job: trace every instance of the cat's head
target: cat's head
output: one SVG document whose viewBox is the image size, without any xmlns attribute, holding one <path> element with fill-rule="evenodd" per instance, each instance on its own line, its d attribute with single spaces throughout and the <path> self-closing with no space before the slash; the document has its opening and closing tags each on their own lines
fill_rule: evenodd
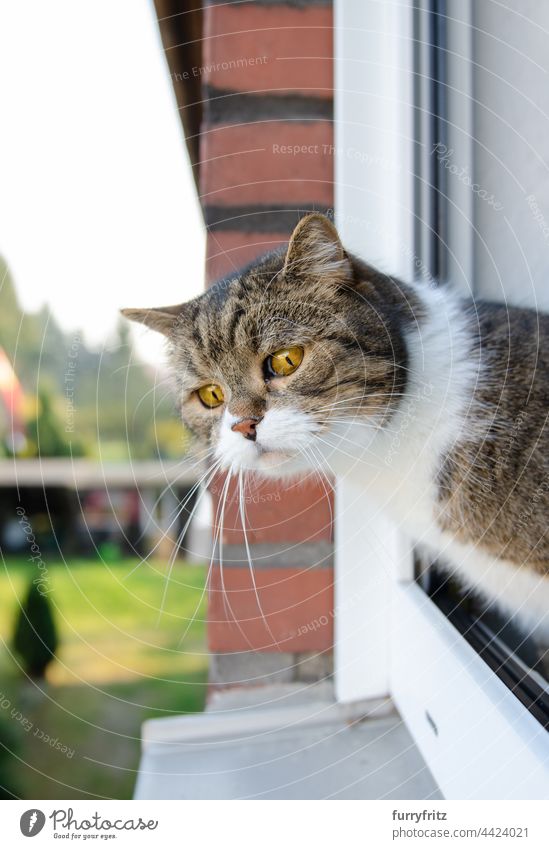
<svg viewBox="0 0 549 849">
<path fill-rule="evenodd" d="M 359 421 L 379 428 L 386 421 L 403 391 L 406 355 L 402 335 L 403 301 L 389 288 L 389 278 L 377 275 L 345 252 L 332 222 L 317 213 L 303 218 L 296 227 L 286 251 L 270 255 L 215 285 L 190 302 L 164 308 L 123 310 L 124 315 L 166 335 L 182 419 L 204 447 L 208 447 L 227 469 L 234 471 L 244 469 L 281 477 L 314 466 L 337 446 L 352 453 L 354 446 L 341 443 L 346 422 Z"/>
</svg>

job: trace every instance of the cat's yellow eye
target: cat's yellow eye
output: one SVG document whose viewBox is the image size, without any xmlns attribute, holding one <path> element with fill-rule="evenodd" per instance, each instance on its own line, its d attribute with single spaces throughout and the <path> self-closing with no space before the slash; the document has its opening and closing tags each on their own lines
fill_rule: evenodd
<svg viewBox="0 0 549 849">
<path fill-rule="evenodd" d="M 298 346 L 287 347 L 274 353 L 268 357 L 266 362 L 267 370 L 271 375 L 278 376 L 286 376 L 292 374 L 299 366 L 303 360 L 304 352 L 302 347 Z"/>
<path fill-rule="evenodd" d="M 216 384 L 207 384 L 196 391 L 200 400 L 206 407 L 211 408 L 219 407 L 224 401 L 224 393 L 220 386 Z"/>
</svg>

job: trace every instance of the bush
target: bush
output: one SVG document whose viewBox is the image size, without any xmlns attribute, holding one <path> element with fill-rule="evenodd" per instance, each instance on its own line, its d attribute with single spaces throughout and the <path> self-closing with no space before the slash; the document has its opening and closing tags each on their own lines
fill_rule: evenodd
<svg viewBox="0 0 549 849">
<path fill-rule="evenodd" d="M 0 720 L 0 800 L 18 798 L 18 788 L 14 782 L 12 774 L 13 770 L 13 754 L 17 747 L 16 737 L 11 728 L 1 717 Z"/>
<path fill-rule="evenodd" d="M 31 580 L 25 600 L 19 611 L 16 621 L 13 644 L 15 651 L 19 654 L 24 668 L 28 675 L 35 678 L 42 678 L 48 665 L 54 658 L 58 643 L 56 627 L 48 597 L 39 590 L 35 583 Z"/>
</svg>

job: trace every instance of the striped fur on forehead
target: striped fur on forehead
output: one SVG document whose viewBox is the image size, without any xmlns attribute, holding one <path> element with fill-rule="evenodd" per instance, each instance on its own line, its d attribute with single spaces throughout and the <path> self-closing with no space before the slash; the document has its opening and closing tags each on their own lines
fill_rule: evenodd
<svg viewBox="0 0 549 849">
<path fill-rule="evenodd" d="M 238 409 L 252 408 L 291 405 L 312 414 L 319 410 L 324 418 L 331 403 L 353 415 L 376 415 L 382 419 L 391 414 L 405 390 L 408 364 L 405 338 L 408 327 L 421 321 L 421 309 L 411 289 L 365 265 L 344 250 L 333 225 L 324 216 L 314 215 L 304 218 L 295 229 L 287 250 L 275 251 L 217 283 L 190 303 L 152 313 L 156 326 L 160 322 L 170 341 L 170 356 L 184 419 L 187 415 L 187 402 L 198 387 L 212 381 L 222 385 L 228 399 L 238 397 Z M 272 388 L 264 378 L 264 360 L 280 348 L 298 345 L 305 349 L 303 362 L 292 378 Z M 131 317 L 148 324 L 151 311 L 132 311 Z M 209 415 L 193 408 L 192 416 Z"/>
<path fill-rule="evenodd" d="M 287 270 L 287 255 L 276 251 L 229 278 L 220 281 L 189 305 L 187 320 L 179 322 L 172 341 L 173 362 L 180 369 L 188 356 L 193 374 L 221 376 L 224 370 L 232 381 L 244 378 L 252 356 L 265 356 L 281 347 L 294 344 L 313 345 L 322 359 L 316 360 L 318 381 L 310 368 L 295 377 L 294 388 L 308 398 L 318 392 L 321 396 L 352 394 L 359 386 L 376 393 L 379 400 L 384 392 L 396 396 L 403 391 L 406 378 L 406 350 L 403 337 L 406 326 L 420 318 L 420 312 L 410 294 L 386 277 L 371 280 L 370 269 L 355 259 L 346 256 L 346 277 L 334 279 L 331 273 L 319 279 L 319 267 L 303 264 L 301 277 L 296 277 L 296 258 L 292 260 L 290 274 Z M 330 384 L 323 383 L 330 373 L 334 379 Z M 334 258 L 325 254 L 331 264 Z"/>
</svg>

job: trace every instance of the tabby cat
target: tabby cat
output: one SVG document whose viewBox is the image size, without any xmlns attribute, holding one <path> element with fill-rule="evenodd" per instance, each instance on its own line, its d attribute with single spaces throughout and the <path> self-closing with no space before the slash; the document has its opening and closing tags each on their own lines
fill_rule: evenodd
<svg viewBox="0 0 549 849">
<path fill-rule="evenodd" d="M 227 471 L 252 470 L 268 477 L 294 477 L 313 467 L 330 474 L 359 477 L 368 491 L 401 528 L 455 571 L 465 585 L 478 590 L 541 635 L 549 633 L 549 377 L 549 317 L 529 310 L 460 298 L 445 287 L 406 283 L 375 270 L 345 250 L 333 225 L 326 217 L 314 213 L 300 220 L 285 251 L 273 253 L 214 285 L 199 297 L 177 306 L 123 310 L 124 315 L 166 335 L 182 420 Z"/>
</svg>

